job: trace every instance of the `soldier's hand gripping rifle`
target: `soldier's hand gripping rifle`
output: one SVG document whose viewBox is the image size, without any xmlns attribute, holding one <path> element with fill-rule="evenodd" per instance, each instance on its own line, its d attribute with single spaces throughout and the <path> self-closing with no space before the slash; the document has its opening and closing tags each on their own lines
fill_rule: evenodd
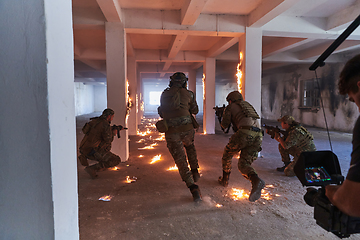
<svg viewBox="0 0 360 240">
<path fill-rule="evenodd" d="M 277 125 L 276 127 L 267 125 L 265 124 L 263 124 L 263 127 L 267 130 L 266 132 L 270 135 L 273 140 L 275 136 L 275 133 L 278 133 L 283 135 L 284 136 L 284 140 L 285 140 L 288 134 L 287 131 L 283 130 L 281 130 Z"/>
<path fill-rule="evenodd" d="M 114 125 L 110 128 L 112 128 L 112 130 L 116 130 L 117 132 L 117 137 L 120 138 L 121 136 L 120 135 L 120 131 L 124 129 L 126 130 L 129 129 L 120 125 Z"/>
<path fill-rule="evenodd" d="M 221 129 L 226 133 L 228 133 L 230 128 L 231 124 L 229 126 L 226 130 L 225 132 L 224 130 L 221 126 L 221 123 L 224 111 L 226 107 L 225 108 L 225 104 L 224 103 L 222 107 L 215 106 L 213 109 L 215 109 L 215 114 L 217 117 L 220 124 Z"/>
</svg>

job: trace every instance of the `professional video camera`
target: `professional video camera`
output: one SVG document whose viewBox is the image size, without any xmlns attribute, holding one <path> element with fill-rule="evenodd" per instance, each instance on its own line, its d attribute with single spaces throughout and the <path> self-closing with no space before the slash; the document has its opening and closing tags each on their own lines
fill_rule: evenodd
<svg viewBox="0 0 360 240">
<path fill-rule="evenodd" d="M 325 186 L 331 184 L 341 185 L 345 178 L 341 174 L 341 170 L 337 156 L 332 151 L 316 151 L 314 152 L 302 152 L 297 162 L 294 167 L 294 171 L 298 179 L 299 179 L 303 186 L 314 186 L 321 187 L 317 189 L 313 187 L 307 188 L 307 192 L 304 196 L 304 200 L 309 206 L 314 207 L 314 218 L 317 224 L 327 231 L 331 232 L 340 238 L 345 238 L 350 236 L 350 234 L 356 233 L 360 233 L 360 218 L 352 217 L 342 212 L 329 201 L 325 194 Z"/>
</svg>

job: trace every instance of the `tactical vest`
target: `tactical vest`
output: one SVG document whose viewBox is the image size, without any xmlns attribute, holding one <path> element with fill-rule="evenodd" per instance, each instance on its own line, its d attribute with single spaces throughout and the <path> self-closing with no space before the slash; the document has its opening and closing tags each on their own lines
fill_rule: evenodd
<svg viewBox="0 0 360 240">
<path fill-rule="evenodd" d="M 238 104 L 241 108 L 242 110 L 242 114 L 246 117 L 250 117 L 254 119 L 260 119 L 260 118 L 253 106 L 249 103 L 245 101 L 238 101 L 234 103 Z"/>
<path fill-rule="evenodd" d="M 300 132 L 299 137 L 297 143 L 295 147 L 297 148 L 299 152 L 301 152 L 310 147 L 309 145 L 312 144 L 313 136 L 309 131 L 302 126 L 297 126 L 297 131 Z"/>
</svg>

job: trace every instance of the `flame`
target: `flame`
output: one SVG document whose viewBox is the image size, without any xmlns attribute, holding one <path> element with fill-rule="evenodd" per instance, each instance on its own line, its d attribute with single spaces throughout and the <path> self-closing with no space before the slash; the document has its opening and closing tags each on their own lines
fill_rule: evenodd
<svg viewBox="0 0 360 240">
<path fill-rule="evenodd" d="M 243 57 L 243 55 L 241 51 L 239 54 L 239 64 L 237 66 L 237 71 L 236 75 L 237 79 L 238 90 L 241 94 L 242 92 L 242 83 L 243 73 L 241 69 Z"/>
<path fill-rule="evenodd" d="M 116 171 L 120 169 L 121 168 L 119 168 L 115 166 L 115 167 L 110 168 L 110 170 Z"/>
<path fill-rule="evenodd" d="M 218 208 L 223 207 L 223 205 L 219 204 L 214 205 Z"/>
<path fill-rule="evenodd" d="M 161 160 L 161 154 L 154 156 L 151 161 L 150 164 L 156 163 L 157 162 Z"/>
<path fill-rule="evenodd" d="M 230 193 L 231 198 L 235 201 L 242 199 L 247 199 L 249 198 L 249 194 L 245 193 L 245 190 L 243 189 L 232 188 L 232 189 Z"/>
<path fill-rule="evenodd" d="M 144 101 L 141 101 L 140 106 L 141 111 L 144 112 Z"/>
<path fill-rule="evenodd" d="M 136 113 L 140 112 L 139 111 L 138 106 L 138 94 L 135 94 L 135 105 Z"/>
<path fill-rule="evenodd" d="M 178 170 L 177 165 L 176 167 L 176 163 L 173 167 L 170 167 L 166 170 L 169 171 L 173 171 Z"/>
<path fill-rule="evenodd" d="M 178 170 L 176 163 L 173 167 L 170 167 L 166 170 L 169 171 L 173 171 Z M 189 164 L 188 166 L 189 170 L 191 168 Z M 199 174 L 200 173 L 200 169 L 202 168 L 197 169 L 199 170 Z"/>
<path fill-rule="evenodd" d="M 205 79 L 206 77 L 204 73 L 203 74 L 202 80 L 203 88 L 203 100 L 205 100 Z"/>
<path fill-rule="evenodd" d="M 154 145 L 155 146 L 159 145 L 156 143 L 154 143 L 148 146 L 146 146 L 142 148 L 137 148 L 140 150 L 150 149 L 154 149 Z"/>
<path fill-rule="evenodd" d="M 131 180 L 130 176 L 126 176 L 126 180 L 125 181 L 126 183 L 130 183 L 135 182 L 137 178 L 135 177 L 134 176 Z"/>
<path fill-rule="evenodd" d="M 145 139 L 141 139 L 136 142 L 137 143 L 141 143 L 145 141 Z"/>
<path fill-rule="evenodd" d="M 99 200 L 106 201 L 110 201 L 112 197 L 113 196 L 107 195 L 100 197 Z"/>
<path fill-rule="evenodd" d="M 156 141 L 165 141 L 165 135 L 166 134 L 162 133 L 161 134 L 158 138 L 154 139 Z"/>
<path fill-rule="evenodd" d="M 140 155 L 137 157 L 141 158 L 145 156 L 144 155 Z"/>
<path fill-rule="evenodd" d="M 229 193 L 230 197 L 235 201 L 243 199 L 248 199 L 249 197 L 249 193 L 246 193 L 244 189 L 232 188 Z M 276 194 L 273 195 L 266 189 L 271 188 L 276 188 L 272 185 L 266 185 L 264 189 L 262 189 L 261 194 L 261 198 L 265 200 L 272 200 L 274 195 L 275 196 L 278 197 L 282 195 Z M 265 204 L 264 202 L 263 204 Z"/>
<path fill-rule="evenodd" d="M 144 132 L 142 132 L 138 130 L 137 133 L 137 135 L 144 136 L 145 136 L 151 133 L 151 131 L 152 130 L 148 129 Z"/>
<path fill-rule="evenodd" d="M 266 190 L 262 189 L 261 194 L 261 198 L 265 199 L 266 200 L 271 200 L 272 199 L 270 193 L 265 191 Z"/>
</svg>

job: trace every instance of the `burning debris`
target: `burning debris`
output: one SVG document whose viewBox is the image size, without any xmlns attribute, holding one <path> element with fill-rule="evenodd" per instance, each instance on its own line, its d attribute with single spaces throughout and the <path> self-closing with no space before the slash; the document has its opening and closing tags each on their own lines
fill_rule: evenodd
<svg viewBox="0 0 360 240">
<path fill-rule="evenodd" d="M 144 157 L 144 155 L 140 155 L 137 157 L 142 158 Z"/>
<path fill-rule="evenodd" d="M 144 132 L 139 131 L 138 129 L 137 134 L 137 135 L 141 136 L 145 136 L 150 134 L 152 131 L 150 129 L 146 129 L 146 131 Z"/>
<path fill-rule="evenodd" d="M 116 165 L 115 167 L 109 168 L 110 170 L 115 171 L 119 170 L 120 168 L 119 169 Z"/>
<path fill-rule="evenodd" d="M 131 179 L 130 176 L 126 176 L 126 178 L 125 182 L 127 183 L 131 183 L 136 181 L 137 179 L 134 175 Z"/>
<path fill-rule="evenodd" d="M 224 196 L 228 196 L 235 201 L 249 198 L 249 192 L 244 190 L 244 189 L 233 188 Z M 264 189 L 262 189 L 261 194 L 261 199 L 268 200 L 272 200 L 273 198 L 273 196 L 278 197 L 281 195 L 277 194 L 272 195 L 268 189 L 271 188 L 276 188 L 272 185 L 266 185 Z M 263 204 L 265 204 L 264 202 Z"/>
<path fill-rule="evenodd" d="M 151 160 L 150 164 L 156 163 L 157 162 L 161 160 L 161 154 L 154 156 Z"/>
<path fill-rule="evenodd" d="M 154 143 L 148 146 L 146 146 L 142 148 L 137 148 L 140 150 L 153 149 L 155 148 L 153 147 L 159 145 L 156 143 Z"/>
<path fill-rule="evenodd" d="M 104 201 L 110 201 L 112 198 L 113 197 L 109 195 L 105 195 L 101 197 L 97 200 Z"/>
<path fill-rule="evenodd" d="M 178 170 L 177 165 L 176 167 L 176 163 L 173 167 L 170 167 L 166 170 L 169 171 L 173 171 Z"/>
</svg>

